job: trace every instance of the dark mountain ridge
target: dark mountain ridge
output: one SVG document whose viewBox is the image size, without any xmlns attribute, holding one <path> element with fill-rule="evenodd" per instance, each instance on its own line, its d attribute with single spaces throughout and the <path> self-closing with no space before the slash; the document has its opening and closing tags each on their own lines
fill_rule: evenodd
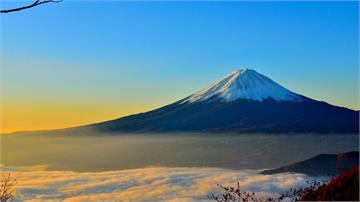
<svg viewBox="0 0 360 202">
<path fill-rule="evenodd" d="M 340 172 L 345 171 L 353 167 L 359 167 L 359 151 L 353 151 L 351 152 L 342 153 L 336 154 L 321 154 L 309 159 L 299 162 L 294 163 L 289 165 L 274 169 L 266 170 L 259 173 L 264 174 L 274 174 L 286 172 L 301 173 L 314 176 L 321 175 L 325 176 L 330 175 L 338 175 Z"/>
<path fill-rule="evenodd" d="M 327 103 L 308 99 L 302 102 L 276 101 L 270 98 L 261 102 L 242 99 L 229 102 L 225 102 L 214 99 L 208 102 L 182 103 L 182 100 L 158 109 L 148 112 L 129 116 L 102 123 L 95 124 L 90 126 L 91 128 L 105 132 L 136 132 L 140 133 L 153 132 L 182 132 L 186 131 L 199 132 L 223 132 L 246 133 L 357 133 L 359 124 L 358 112 L 348 109 L 331 105 Z"/>
</svg>

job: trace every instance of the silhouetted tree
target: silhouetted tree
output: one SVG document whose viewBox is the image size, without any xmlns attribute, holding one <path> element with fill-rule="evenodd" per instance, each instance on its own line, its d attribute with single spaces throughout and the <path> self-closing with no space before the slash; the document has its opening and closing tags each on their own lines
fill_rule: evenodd
<svg viewBox="0 0 360 202">
<path fill-rule="evenodd" d="M 31 4 L 26 6 L 10 9 L 0 10 L 0 13 L 5 13 L 14 12 L 22 10 L 31 8 L 42 4 L 49 3 L 58 3 L 64 1 L 62 0 L 37 0 L 35 1 Z"/>
<path fill-rule="evenodd" d="M 285 200 L 283 199 L 288 199 L 292 201 L 359 201 L 359 167 L 355 167 L 347 171 L 342 172 L 339 176 L 332 177 L 328 182 L 324 181 L 314 180 L 310 180 L 306 182 L 310 185 L 303 188 L 293 188 L 277 197 L 276 198 L 257 196 L 255 192 L 251 192 L 241 191 L 239 181 L 236 187 L 217 185 L 225 192 L 219 196 L 212 194 L 207 197 L 218 202 L 277 202 Z"/>
<path fill-rule="evenodd" d="M 1 202 L 5 202 L 8 201 L 14 197 L 15 193 L 15 187 L 17 183 L 16 179 L 9 173 L 7 175 L 3 175 L 0 182 L 0 200 Z"/>
<path fill-rule="evenodd" d="M 278 199 L 276 198 L 258 196 L 254 193 L 256 192 L 251 192 L 241 191 L 240 185 L 239 182 L 238 182 L 236 187 L 226 186 L 219 184 L 218 185 L 221 189 L 225 191 L 225 193 L 220 196 L 217 196 L 213 194 L 209 195 L 208 198 L 214 200 L 218 202 L 261 202 L 270 201 L 268 202 L 278 201 Z"/>
</svg>

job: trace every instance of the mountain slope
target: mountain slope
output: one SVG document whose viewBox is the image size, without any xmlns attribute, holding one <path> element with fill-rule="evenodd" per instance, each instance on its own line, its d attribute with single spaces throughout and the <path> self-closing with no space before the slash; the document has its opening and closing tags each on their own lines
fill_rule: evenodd
<svg viewBox="0 0 360 202">
<path fill-rule="evenodd" d="M 185 131 L 204 132 L 224 132 L 247 133 L 358 133 L 359 121 L 358 112 L 348 109 L 331 105 L 324 102 L 320 102 L 292 92 L 253 70 L 246 69 L 237 71 L 208 87 L 188 97 L 174 103 L 155 110 L 144 113 L 129 116 L 88 126 L 96 130 L 108 132 L 181 132 Z"/>
<path fill-rule="evenodd" d="M 260 174 L 273 174 L 287 172 L 304 173 L 304 174 L 316 176 L 317 175 L 336 175 L 343 171 L 347 170 L 355 166 L 359 166 L 359 152 L 354 151 L 352 152 L 343 153 L 335 154 L 321 154 L 309 159 L 289 165 L 274 169 L 261 171 Z"/>
<path fill-rule="evenodd" d="M 213 97 L 218 97 L 227 102 L 232 101 L 239 99 L 247 99 L 259 101 L 263 101 L 264 99 L 271 98 L 278 101 L 302 101 L 303 99 L 298 95 L 286 89 L 270 79 L 270 78 L 264 76 L 251 69 L 242 69 L 233 72 L 228 76 L 206 88 L 192 95 L 184 100 L 183 102 L 194 102 L 205 101 Z"/>
</svg>

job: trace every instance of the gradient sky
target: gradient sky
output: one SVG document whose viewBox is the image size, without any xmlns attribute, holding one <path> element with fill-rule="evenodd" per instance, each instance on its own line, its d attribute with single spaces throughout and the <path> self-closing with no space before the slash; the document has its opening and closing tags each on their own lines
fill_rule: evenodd
<svg viewBox="0 0 360 202">
<path fill-rule="evenodd" d="M 359 39 L 358 2 L 181 2 L 90 2 L 66 0 L 58 4 L 47 4 L 17 13 L 1 14 L 1 131 L 7 132 L 68 127 L 107 120 L 134 113 L 146 111 L 181 99 L 221 78 L 236 69 L 244 67 L 251 68 L 271 78 L 289 89 L 306 96 L 353 109 L 359 109 L 358 69 Z M 1 8 L 10 8 L 21 3 L 2 2 Z"/>
</svg>

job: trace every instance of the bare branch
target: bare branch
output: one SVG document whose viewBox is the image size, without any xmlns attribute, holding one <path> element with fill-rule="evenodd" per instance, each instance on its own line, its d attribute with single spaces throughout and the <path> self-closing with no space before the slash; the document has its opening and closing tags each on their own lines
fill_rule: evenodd
<svg viewBox="0 0 360 202">
<path fill-rule="evenodd" d="M 35 2 L 30 5 L 22 7 L 20 7 L 12 9 L 4 10 L 0 10 L 0 13 L 5 13 L 14 12 L 30 8 L 43 4 L 48 3 L 58 3 L 64 1 L 62 0 L 45 0 L 39 1 L 41 0 L 36 0 Z"/>
<path fill-rule="evenodd" d="M 14 197 L 15 193 L 15 187 L 17 183 L 16 179 L 14 177 L 13 178 L 9 172 L 7 175 L 3 175 L 0 182 L 0 200 L 1 202 L 5 202 L 8 201 Z"/>
</svg>

